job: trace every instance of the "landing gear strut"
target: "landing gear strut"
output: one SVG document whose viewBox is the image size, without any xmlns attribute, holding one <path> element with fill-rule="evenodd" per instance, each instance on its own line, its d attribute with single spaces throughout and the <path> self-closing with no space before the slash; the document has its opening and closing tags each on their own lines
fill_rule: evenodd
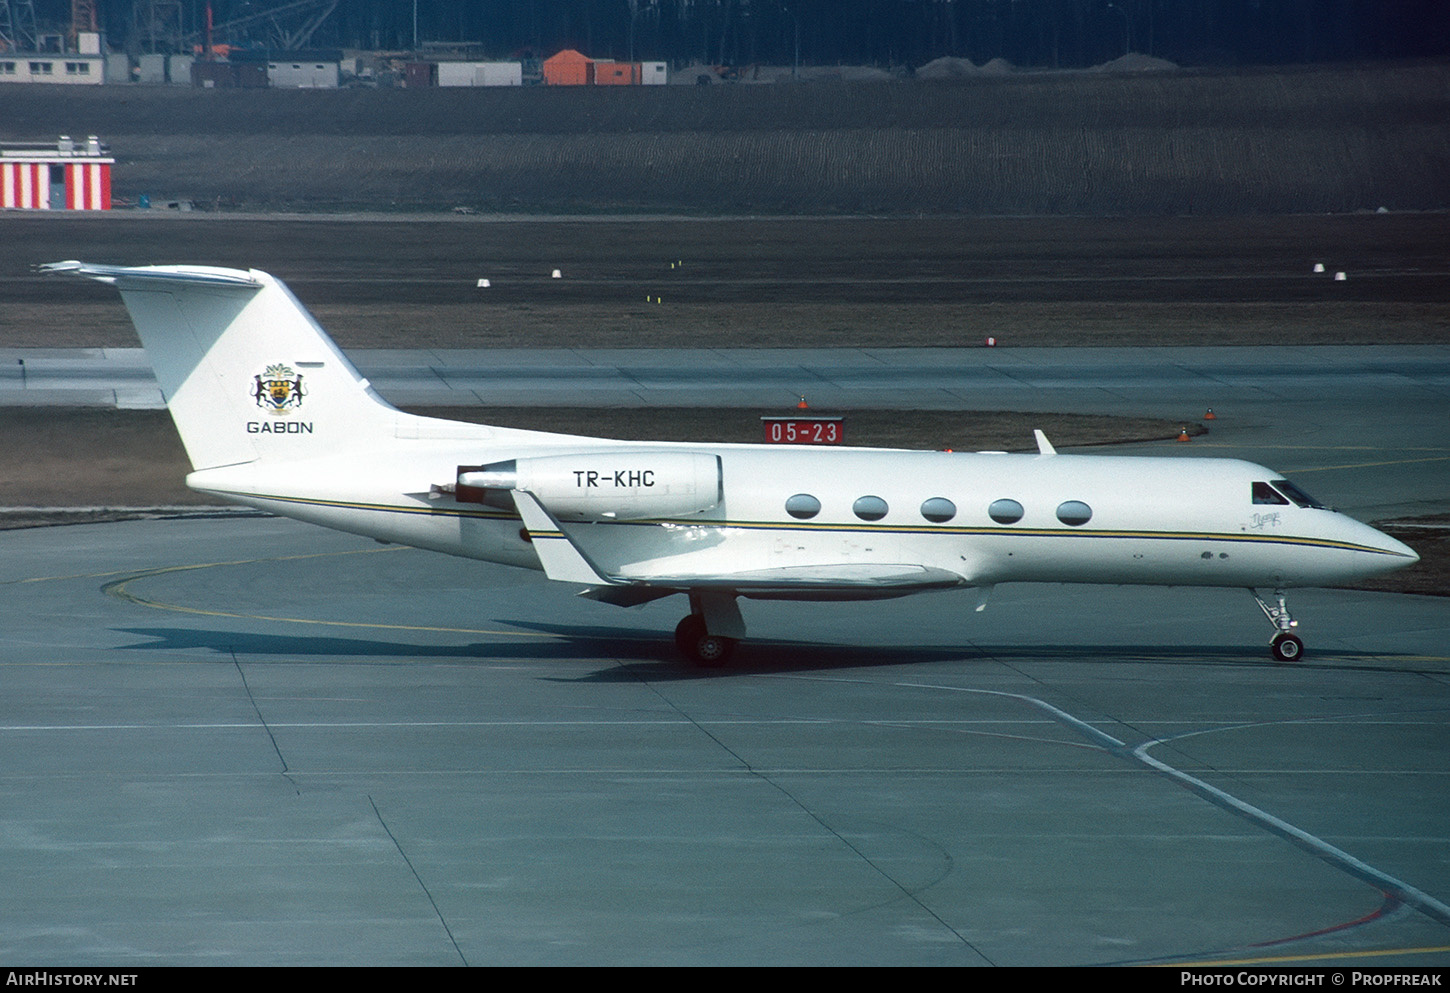
<svg viewBox="0 0 1450 993">
<path fill-rule="evenodd" d="M 1296 661 L 1302 657 L 1304 650 L 1303 641 L 1291 631 L 1298 625 L 1290 616 L 1283 591 L 1277 589 L 1274 594 L 1278 606 L 1272 606 L 1255 591 L 1251 591 L 1256 601 L 1276 631 L 1270 642 L 1271 653 L 1276 660 L 1287 662 Z"/>
</svg>

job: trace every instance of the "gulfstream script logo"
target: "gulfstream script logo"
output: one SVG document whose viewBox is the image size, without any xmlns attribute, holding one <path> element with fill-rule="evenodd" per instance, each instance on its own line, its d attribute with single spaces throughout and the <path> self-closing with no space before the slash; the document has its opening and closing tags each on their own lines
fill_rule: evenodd
<svg viewBox="0 0 1450 993">
<path fill-rule="evenodd" d="M 252 394 L 257 406 L 275 417 L 287 417 L 302 407 L 304 397 L 308 395 L 304 390 L 303 377 L 286 364 L 278 363 L 266 367 L 264 373 L 255 376 Z M 247 423 L 247 433 L 312 434 L 313 423 L 292 420 L 252 421 Z"/>
</svg>

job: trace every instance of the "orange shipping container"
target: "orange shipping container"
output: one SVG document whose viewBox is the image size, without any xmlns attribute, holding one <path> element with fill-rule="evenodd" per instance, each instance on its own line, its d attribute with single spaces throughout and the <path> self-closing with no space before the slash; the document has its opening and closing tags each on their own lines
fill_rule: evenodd
<svg viewBox="0 0 1450 993">
<path fill-rule="evenodd" d="M 576 50 L 566 49 L 545 60 L 542 65 L 542 74 L 546 85 L 591 85 L 594 81 L 594 62 Z"/>
<path fill-rule="evenodd" d="M 594 81 L 596 85 L 638 85 L 640 81 L 640 65 L 636 63 L 622 63 L 609 61 L 596 63 L 594 67 Z"/>
</svg>

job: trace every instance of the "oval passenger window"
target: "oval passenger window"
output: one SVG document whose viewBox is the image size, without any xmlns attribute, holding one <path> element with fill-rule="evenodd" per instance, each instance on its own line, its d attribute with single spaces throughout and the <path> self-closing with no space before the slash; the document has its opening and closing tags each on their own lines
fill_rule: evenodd
<svg viewBox="0 0 1450 993">
<path fill-rule="evenodd" d="M 928 498 L 921 506 L 920 512 L 926 520 L 936 523 L 943 523 L 951 520 L 956 514 L 957 508 L 951 500 L 941 497 Z"/>
<path fill-rule="evenodd" d="M 1020 521 L 1024 515 L 1023 506 L 1017 501 L 1005 498 L 994 501 L 989 507 L 988 512 L 992 520 L 1000 524 L 1011 524 Z"/>
<path fill-rule="evenodd" d="M 876 521 L 885 517 L 888 511 L 888 505 L 883 499 L 877 496 L 868 495 L 858 498 L 853 505 L 853 511 L 858 518 L 867 521 Z"/>
<path fill-rule="evenodd" d="M 820 501 L 812 495 L 806 494 L 797 494 L 788 498 L 785 504 L 785 508 L 788 514 L 795 518 L 804 520 L 812 518 L 820 512 L 821 508 Z"/>
<path fill-rule="evenodd" d="M 1079 501 L 1066 501 L 1057 507 L 1057 517 L 1061 522 L 1070 526 L 1079 526 L 1086 523 L 1091 519 L 1092 511 L 1088 505 Z"/>
</svg>

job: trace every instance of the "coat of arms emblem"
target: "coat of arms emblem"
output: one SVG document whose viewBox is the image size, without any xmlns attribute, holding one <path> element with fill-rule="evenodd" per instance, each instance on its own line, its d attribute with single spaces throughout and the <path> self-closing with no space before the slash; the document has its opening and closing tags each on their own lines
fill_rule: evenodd
<svg viewBox="0 0 1450 993">
<path fill-rule="evenodd" d="M 301 406 L 304 395 L 302 377 L 286 364 L 279 363 L 267 366 L 263 374 L 255 376 L 254 396 L 257 406 L 275 414 L 285 414 Z"/>
</svg>

